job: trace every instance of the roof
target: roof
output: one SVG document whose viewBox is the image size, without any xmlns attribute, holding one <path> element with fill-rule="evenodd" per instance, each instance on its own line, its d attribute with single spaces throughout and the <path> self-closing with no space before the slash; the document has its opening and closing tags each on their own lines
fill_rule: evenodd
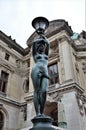
<svg viewBox="0 0 86 130">
<path fill-rule="evenodd" d="M 15 38 L 13 41 L 11 37 L 12 36 L 7 36 L 6 34 L 1 31 L 0 32 L 0 39 L 5 42 L 8 46 L 9 48 L 13 48 L 14 50 L 18 52 L 22 55 L 24 56 L 25 55 L 29 53 L 29 48 L 23 49 L 25 48 L 23 48 L 17 43 L 16 42 Z"/>
</svg>

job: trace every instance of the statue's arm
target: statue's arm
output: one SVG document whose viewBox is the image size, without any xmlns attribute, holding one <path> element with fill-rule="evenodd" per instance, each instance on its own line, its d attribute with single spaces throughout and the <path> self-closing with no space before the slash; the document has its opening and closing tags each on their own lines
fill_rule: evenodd
<svg viewBox="0 0 86 130">
<path fill-rule="evenodd" d="M 45 52 L 46 55 L 49 55 L 50 44 L 46 37 L 43 35 L 41 35 L 41 37 L 46 45 L 47 45 Z"/>
<path fill-rule="evenodd" d="M 47 47 L 46 46 L 45 53 L 47 55 L 49 55 L 49 51 L 50 47 L 49 41 L 46 39 L 44 39 L 44 41 Z"/>
<path fill-rule="evenodd" d="M 37 52 L 37 48 L 39 45 L 40 44 L 43 42 L 45 42 L 43 38 L 39 38 L 35 40 L 32 45 L 32 52 L 33 58 L 35 56 Z"/>
<path fill-rule="evenodd" d="M 47 46 L 45 52 L 46 55 L 49 55 L 49 51 L 50 45 L 48 41 L 47 42 Z"/>
<path fill-rule="evenodd" d="M 37 48 L 39 44 L 42 44 L 40 43 L 44 40 L 42 39 L 36 39 L 33 43 L 32 48 L 32 52 L 33 58 L 35 56 L 37 52 Z"/>
<path fill-rule="evenodd" d="M 32 49 L 32 53 L 33 57 L 35 56 L 37 52 L 37 48 L 39 45 L 40 44 L 43 42 L 46 44 L 45 54 L 48 55 L 49 54 L 49 50 L 50 46 L 49 42 L 46 38 L 45 36 L 41 36 L 40 38 L 36 39 L 33 43 Z"/>
<path fill-rule="evenodd" d="M 32 48 L 32 52 L 33 58 L 35 56 L 36 52 L 36 46 L 34 41 L 33 43 Z"/>
</svg>

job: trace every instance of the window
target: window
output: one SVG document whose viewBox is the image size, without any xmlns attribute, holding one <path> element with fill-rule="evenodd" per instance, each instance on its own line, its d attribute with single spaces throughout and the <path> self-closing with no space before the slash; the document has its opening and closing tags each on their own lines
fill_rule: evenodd
<svg viewBox="0 0 86 130">
<path fill-rule="evenodd" d="M 8 80 L 8 76 L 9 74 L 3 71 L 1 72 L 0 85 L 0 91 L 6 93 L 6 89 Z"/>
<path fill-rule="evenodd" d="M 8 60 L 9 60 L 10 55 L 6 53 L 5 55 L 5 59 Z"/>
<path fill-rule="evenodd" d="M 57 83 L 59 80 L 58 76 L 58 72 L 57 63 L 53 64 L 48 66 L 48 72 L 50 77 L 49 84 L 50 85 Z"/>
</svg>

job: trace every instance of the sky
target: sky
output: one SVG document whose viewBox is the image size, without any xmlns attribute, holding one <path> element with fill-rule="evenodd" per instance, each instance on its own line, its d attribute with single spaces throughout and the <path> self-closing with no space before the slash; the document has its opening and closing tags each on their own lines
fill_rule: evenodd
<svg viewBox="0 0 86 130">
<path fill-rule="evenodd" d="M 24 48 L 26 48 L 27 47 L 26 42 L 27 40 L 32 34 L 35 30 L 33 28 L 31 24 L 33 19 L 36 17 L 41 16 L 45 17 L 50 21 L 58 19 L 65 19 L 69 24 L 74 32 L 79 33 L 83 30 L 85 30 L 86 32 L 86 16 L 85 18 L 86 12 L 86 7 L 85 9 L 86 0 L 0 0 L 0 30 L 6 34 L 8 36 L 10 36 L 11 34 L 12 39 L 16 39 L 16 42 Z"/>
</svg>

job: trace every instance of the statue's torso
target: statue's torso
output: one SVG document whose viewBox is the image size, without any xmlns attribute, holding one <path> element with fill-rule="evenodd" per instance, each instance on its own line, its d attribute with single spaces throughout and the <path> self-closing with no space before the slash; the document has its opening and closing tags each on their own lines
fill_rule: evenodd
<svg viewBox="0 0 86 130">
<path fill-rule="evenodd" d="M 47 67 L 48 63 L 48 56 L 47 56 L 44 54 L 39 54 L 35 55 L 35 64 L 32 69 L 32 73 L 36 74 L 36 73 L 40 71 L 40 70 L 45 72 L 48 73 Z"/>
</svg>

